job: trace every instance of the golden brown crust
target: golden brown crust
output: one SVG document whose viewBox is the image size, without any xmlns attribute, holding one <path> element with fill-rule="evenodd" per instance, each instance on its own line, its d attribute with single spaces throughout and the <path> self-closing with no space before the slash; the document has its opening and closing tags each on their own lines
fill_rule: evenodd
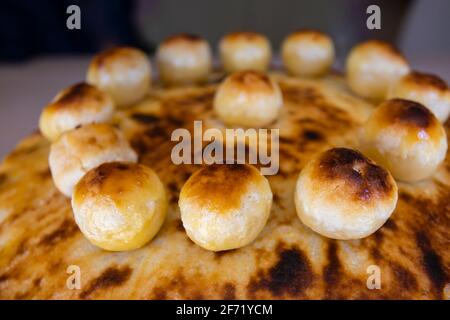
<svg viewBox="0 0 450 320">
<path fill-rule="evenodd" d="M 180 33 L 182 34 L 178 34 L 172 35 L 166 38 L 161 44 L 161 46 L 169 46 L 181 44 L 185 45 L 188 44 L 193 44 L 204 43 L 205 41 L 204 39 L 199 36 L 192 34 L 184 33 Z"/>
<path fill-rule="evenodd" d="M 55 140 L 63 133 L 82 125 L 101 122 L 109 122 L 112 117 L 114 106 L 113 102 L 109 95 L 92 85 L 85 83 L 78 83 L 63 90 L 57 95 L 50 104 L 45 107 L 40 116 L 39 125 L 41 132 L 50 140 Z"/>
<path fill-rule="evenodd" d="M 409 84 L 413 84 L 418 86 L 422 88 L 423 87 L 441 91 L 446 91 L 448 88 L 447 83 L 439 77 L 435 75 L 416 71 L 413 71 L 408 74 L 402 78 L 402 81 L 406 81 Z"/>
<path fill-rule="evenodd" d="M 419 103 L 408 100 L 400 99 L 390 99 L 381 104 L 374 116 L 377 120 L 373 122 L 378 128 L 393 126 L 399 129 L 406 128 L 408 133 L 404 142 L 412 141 L 410 142 L 417 141 L 424 138 L 438 141 L 442 135 L 442 130 L 441 125 L 434 115 L 429 110 Z M 419 132 L 424 132 L 425 134 L 419 134 Z"/>
<path fill-rule="evenodd" d="M 262 127 L 266 126 L 275 120 L 278 116 L 283 103 L 282 95 L 278 84 L 265 74 L 260 72 L 247 70 L 235 73 L 227 77 L 220 86 L 217 91 L 214 98 L 214 110 L 217 116 L 224 122 L 230 125 L 236 125 L 248 127 Z"/>
<path fill-rule="evenodd" d="M 244 71 L 235 73 L 226 79 L 227 83 L 239 88 L 239 90 L 243 90 L 248 92 L 252 92 L 264 94 L 273 94 L 275 91 L 273 84 L 270 79 L 267 75 L 261 72 L 250 70 Z"/>
<path fill-rule="evenodd" d="M 102 91 L 91 85 L 83 82 L 71 86 L 59 93 L 47 108 L 47 111 L 52 113 L 57 112 L 60 110 L 65 110 L 71 112 L 78 113 L 87 110 L 92 110 L 90 112 L 101 111 L 107 103 L 111 104 L 109 98 Z"/>
<path fill-rule="evenodd" d="M 252 42 L 267 41 L 266 37 L 258 33 L 250 31 L 235 31 L 237 32 L 233 32 L 226 35 L 222 38 L 222 41 L 232 42 L 241 41 L 250 41 Z"/>
<path fill-rule="evenodd" d="M 358 241 L 336 241 L 320 236 L 303 225 L 297 217 L 293 201 L 295 184 L 298 174 L 313 155 L 334 146 L 357 146 L 358 131 L 376 106 L 345 91 L 344 78 L 337 75 L 311 81 L 275 74 L 285 100 L 283 110 L 274 126 L 280 129 L 280 169 L 277 175 L 268 177 L 273 193 L 273 205 L 267 225 L 255 242 L 241 249 L 217 253 L 201 249 L 186 236 L 178 208 L 179 191 L 192 173 L 199 169 L 199 165 L 175 165 L 171 160 L 172 143 L 169 136 L 175 128 L 187 128 L 193 135 L 192 122 L 197 119 L 209 124 L 216 120 L 210 109 L 218 85 L 191 88 L 160 90 L 155 88 L 155 97 L 117 115 L 118 126 L 126 132 L 139 156 L 140 162 L 154 168 L 167 188 L 170 201 L 168 216 L 162 228 L 153 241 L 141 249 L 119 254 L 105 252 L 90 245 L 75 224 L 69 201 L 56 190 L 49 174 L 47 161 L 49 144 L 41 135 L 35 134 L 22 141 L 0 166 L 0 299 L 19 299 L 446 299 L 446 286 L 450 280 L 450 253 L 447 246 L 450 235 L 450 160 L 448 156 L 438 172 L 432 179 L 416 184 L 399 183 L 399 201 L 396 209 L 386 224 L 373 235 Z M 71 290 L 66 287 L 68 265 L 80 265 L 83 285 L 80 290 Z M 380 266 L 382 285 L 381 290 L 368 290 L 367 285 L 369 265 Z M 448 121 L 444 128 L 450 129 Z"/>
<path fill-rule="evenodd" d="M 328 41 L 330 40 L 329 36 L 322 32 L 317 30 L 309 29 L 300 29 L 291 33 L 287 38 L 287 40 L 296 40 L 307 39 L 311 41 L 317 42 L 319 43 L 323 41 Z"/>
<path fill-rule="evenodd" d="M 349 87 L 357 94 L 363 97 L 371 99 L 375 101 L 383 101 L 387 97 L 389 90 L 399 79 L 410 71 L 408 63 L 401 53 L 397 49 L 387 42 L 376 40 L 370 40 L 359 44 L 352 48 L 347 58 L 346 65 L 346 74 Z"/>
<path fill-rule="evenodd" d="M 212 211 L 226 213 L 241 206 L 241 197 L 246 192 L 247 186 L 250 182 L 258 177 L 258 171 L 247 165 L 234 164 L 226 165 L 215 164 L 206 167 L 193 174 L 186 184 L 183 188 L 183 193 L 186 198 L 195 198 L 198 206 L 208 208 Z"/>
<path fill-rule="evenodd" d="M 353 197 L 356 200 L 364 202 L 370 202 L 390 196 L 394 188 L 388 172 L 383 168 L 377 165 L 371 160 L 366 157 L 361 153 L 355 150 L 344 148 L 333 148 L 323 153 L 318 161 L 318 166 L 316 172 L 321 180 L 340 181 L 348 186 L 347 190 Z"/>
<path fill-rule="evenodd" d="M 148 180 L 148 174 L 143 167 L 131 162 L 109 162 L 101 165 L 94 170 L 90 170 L 83 178 L 77 186 L 78 194 L 77 201 L 81 201 L 85 197 L 93 196 L 92 194 L 100 193 L 115 197 L 134 189 L 136 185 L 142 185 L 147 178 Z"/>
<path fill-rule="evenodd" d="M 89 66 L 86 77 L 88 82 L 93 84 L 110 95 L 113 99 L 118 107 L 123 107 L 128 106 L 142 99 L 148 92 L 151 86 L 151 63 L 144 51 L 131 47 L 115 47 L 100 53 L 93 58 Z"/>
<path fill-rule="evenodd" d="M 369 40 L 358 45 L 354 48 L 363 51 L 361 52 L 373 51 L 379 53 L 377 54 L 382 54 L 391 59 L 405 63 L 407 62 L 403 54 L 394 46 L 390 43 L 385 41 L 377 40 Z"/>
<path fill-rule="evenodd" d="M 142 52 L 136 48 L 130 47 L 116 47 L 105 50 L 94 57 L 89 68 L 92 69 L 105 70 L 109 70 L 113 65 L 117 63 L 126 64 L 135 64 L 136 60 L 142 58 Z"/>
<path fill-rule="evenodd" d="M 130 162 L 110 162 L 102 164 L 88 172 L 75 187 L 72 199 L 72 207 L 75 220 L 81 231 L 91 243 L 103 249 L 113 251 L 124 251 L 133 250 L 141 247 L 151 240 L 159 230 L 165 218 L 167 209 L 167 201 L 164 188 L 158 176 L 149 168 L 143 165 Z"/>
</svg>

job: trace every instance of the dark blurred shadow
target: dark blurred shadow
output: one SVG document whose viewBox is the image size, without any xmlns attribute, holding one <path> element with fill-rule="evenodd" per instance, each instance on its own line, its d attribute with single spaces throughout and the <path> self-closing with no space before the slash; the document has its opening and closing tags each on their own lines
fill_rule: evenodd
<svg viewBox="0 0 450 320">
<path fill-rule="evenodd" d="M 92 53 L 113 45 L 122 44 L 144 47 L 143 41 L 140 40 L 133 21 L 133 13 L 136 1 L 116 0 L 43 0 L 36 1 L 28 0 L 6 0 L 0 2 L 0 59 L 12 61 L 25 59 L 40 54 L 67 54 Z M 73 4 L 80 6 L 81 10 L 81 30 L 69 30 L 66 26 L 66 21 L 70 14 L 66 13 L 67 7 Z"/>
</svg>

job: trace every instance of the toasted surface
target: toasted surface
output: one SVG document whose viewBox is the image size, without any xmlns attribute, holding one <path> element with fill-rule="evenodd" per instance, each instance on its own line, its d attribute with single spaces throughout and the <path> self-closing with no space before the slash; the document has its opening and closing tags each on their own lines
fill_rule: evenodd
<svg viewBox="0 0 450 320">
<path fill-rule="evenodd" d="M 395 85 L 390 88 L 388 96 L 390 98 L 400 98 L 415 101 L 422 104 L 435 114 L 436 117 L 442 122 L 446 121 L 450 113 L 450 91 L 445 81 L 435 75 L 417 72 L 410 72 L 410 73 L 402 77 Z"/>
<path fill-rule="evenodd" d="M 104 51 L 96 55 L 92 60 L 88 68 L 86 77 L 88 82 L 93 84 L 109 94 L 113 99 L 118 107 L 123 107 L 137 102 L 143 98 L 149 91 L 151 84 L 151 66 L 150 61 L 145 52 L 135 48 L 129 47 L 116 47 Z"/>
<path fill-rule="evenodd" d="M 42 133 L 50 140 L 55 140 L 63 133 L 84 124 L 104 122 L 109 122 L 112 116 L 114 107 L 113 101 L 108 95 L 92 85 L 85 83 L 78 83 L 67 88 L 58 93 L 51 103 L 44 108 L 40 117 L 39 126 Z"/>
<path fill-rule="evenodd" d="M 217 116 L 224 122 L 230 125 L 237 125 L 251 127 L 265 127 L 277 118 L 282 104 L 282 94 L 277 83 L 266 74 L 261 72 L 249 70 L 234 73 L 227 77 L 219 87 L 214 99 L 214 110 Z"/>
<path fill-rule="evenodd" d="M 48 168 L 49 143 L 37 133 L 22 141 L 0 166 L 0 297 L 6 299 L 16 298 L 69 299 L 98 299 L 121 298 L 125 299 L 222 298 L 262 299 L 271 298 L 306 299 L 336 298 L 405 299 L 440 299 L 448 297 L 444 287 L 450 282 L 450 253 L 448 249 L 450 236 L 450 156 L 430 179 L 416 184 L 399 183 L 399 200 L 396 210 L 386 224 L 372 236 L 358 241 L 329 240 L 313 232 L 302 224 L 296 215 L 294 204 L 295 182 L 301 169 L 314 154 L 335 146 L 357 147 L 357 132 L 375 107 L 349 93 L 340 76 L 330 76 L 322 80 L 309 81 L 274 74 L 282 90 L 284 102 L 279 119 L 269 127 L 280 128 L 280 170 L 277 175 L 268 177 L 274 196 L 272 210 L 267 224 L 255 242 L 241 249 L 218 253 L 209 252 L 191 242 L 182 227 L 177 203 L 180 189 L 191 174 L 201 166 L 195 165 L 174 165 L 169 157 L 175 143 L 170 141 L 170 134 L 176 128 L 185 127 L 191 130 L 195 119 L 214 124 L 212 105 L 216 84 L 199 87 L 156 91 L 151 97 L 128 110 L 116 112 L 116 122 L 124 131 L 139 154 L 139 161 L 154 169 L 168 190 L 169 212 L 162 228 L 152 242 L 138 250 L 124 253 L 112 253 L 100 250 L 89 243 L 75 225 L 69 201 L 58 192 L 52 183 Z M 368 290 L 366 286 L 368 265 L 379 265 L 382 275 L 382 290 Z M 82 290 L 69 290 L 66 286 L 68 265 L 78 265 L 82 273 Z M 448 121 L 444 127 L 449 133 L 450 125 Z"/>
<path fill-rule="evenodd" d="M 72 199 L 72 204 L 75 220 L 83 233 L 92 243 L 106 250 L 115 251 L 133 250 L 141 247 L 155 236 L 163 223 L 167 208 L 167 201 L 164 187 L 158 177 L 149 167 L 131 162 L 111 162 L 102 164 L 86 173 L 75 187 Z"/>
<path fill-rule="evenodd" d="M 352 239 L 360 239 L 371 235 L 385 223 L 395 209 L 398 197 L 396 181 L 387 170 L 379 166 L 358 151 L 346 148 L 332 148 L 312 158 L 302 170 L 296 185 L 295 200 L 297 214 L 303 223 L 320 234 L 333 239 L 347 240 Z"/>
<path fill-rule="evenodd" d="M 116 161 L 137 161 L 137 155 L 130 146 L 121 132 L 108 124 L 88 124 L 62 134 L 58 140 L 51 144 L 49 156 L 49 165 L 53 180 L 60 191 L 69 197 L 71 197 L 74 186 L 88 170 L 92 169 L 105 162 Z"/>
<path fill-rule="evenodd" d="M 207 250 L 220 251 L 241 248 L 254 241 L 264 227 L 270 214 L 273 197 L 268 180 L 254 167 L 246 164 L 219 164 L 205 167 L 194 173 L 183 186 L 180 193 L 179 202 L 182 223 L 190 239 Z"/>
<path fill-rule="evenodd" d="M 234 32 L 226 35 L 220 40 L 218 48 L 223 67 L 226 72 L 233 72 L 245 70 L 251 70 L 266 71 L 270 63 L 272 52 L 270 41 L 263 35 L 258 33 L 246 31 L 247 32 Z"/>
</svg>

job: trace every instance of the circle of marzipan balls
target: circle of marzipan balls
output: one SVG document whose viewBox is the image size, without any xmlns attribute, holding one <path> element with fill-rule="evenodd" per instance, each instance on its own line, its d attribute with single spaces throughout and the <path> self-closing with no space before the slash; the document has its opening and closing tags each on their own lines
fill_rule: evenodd
<svg viewBox="0 0 450 320">
<path fill-rule="evenodd" d="M 446 82 L 434 75 L 417 72 L 412 72 L 399 79 L 391 88 L 388 95 L 388 99 L 399 98 L 414 101 L 420 103 L 430 110 L 435 115 L 439 121 L 444 122 L 448 119 L 450 112 L 450 91 Z"/>
<path fill-rule="evenodd" d="M 61 134 L 82 125 L 93 123 L 108 122 L 111 120 L 114 108 L 114 104 L 111 98 L 105 93 L 93 86 L 85 83 L 79 83 L 62 90 L 57 94 L 50 104 L 45 107 L 41 114 L 39 122 L 39 127 L 42 134 L 48 139 L 52 141 L 56 140 Z"/>
<path fill-rule="evenodd" d="M 256 71 L 243 71 L 229 75 L 216 91 L 213 104 L 215 113 L 225 124 L 252 127 L 262 127 L 267 125 L 274 121 L 278 116 L 281 107 L 283 103 L 282 94 L 278 84 L 267 75 Z"/>
<path fill-rule="evenodd" d="M 400 99 L 392 99 L 384 102 L 376 108 L 364 126 L 361 139 L 361 147 L 366 154 L 389 170 L 396 179 L 411 182 L 428 178 L 445 158 L 447 150 L 447 139 L 445 129 L 435 116 L 426 108 L 420 104 L 412 101 Z"/>
<path fill-rule="evenodd" d="M 323 75 L 329 71 L 334 61 L 335 55 L 334 45 L 332 39 L 327 35 L 321 32 L 313 30 L 301 30 L 296 32 L 295 32 L 286 37 L 282 44 L 281 55 L 284 66 L 291 75 L 298 76 L 309 76 L 313 77 Z"/>
<path fill-rule="evenodd" d="M 136 154 L 128 147 L 119 147 L 112 157 L 108 134 L 83 135 L 78 142 L 67 142 L 85 130 L 96 126 L 89 123 L 110 121 L 114 102 L 120 106 L 130 105 L 142 99 L 151 86 L 151 65 L 146 55 L 138 49 L 123 47 L 105 51 L 96 56 L 89 67 L 86 81 L 98 87 L 82 84 L 63 90 L 43 112 L 40 122 L 41 132 L 51 140 L 56 140 L 63 132 L 70 131 L 52 146 L 52 173 L 60 189 L 67 194 L 71 193 L 69 186 L 83 174 L 78 168 L 62 169 L 64 154 L 78 150 L 72 157 L 87 158 L 94 168 L 88 171 L 74 187 L 72 205 L 76 221 L 84 235 L 94 244 L 107 250 L 120 251 L 138 248 L 154 237 L 163 223 L 167 208 L 167 201 L 163 185 L 156 174 L 145 166 L 129 162 L 112 162 L 118 154 L 135 161 Z M 397 187 L 390 173 L 357 151 L 343 148 L 334 148 L 314 157 L 299 174 L 295 195 L 296 208 L 300 219 L 313 230 L 325 236 L 338 239 L 355 239 L 367 236 L 376 231 L 389 217 L 395 208 L 397 199 Z M 238 248 L 251 243 L 263 229 L 270 213 L 272 194 L 268 180 L 250 165 L 212 165 L 195 172 L 182 187 L 179 203 L 183 224 L 189 237 L 204 249 L 216 251 Z M 411 101 L 390 100 L 378 107 L 364 128 L 363 136 L 365 151 L 391 170 L 398 179 L 413 181 L 429 176 L 444 158 L 447 142 L 442 126 L 426 108 Z M 346 65 L 348 86 L 357 94 L 365 98 L 384 99 L 387 95 L 405 97 L 423 103 L 443 121 L 448 115 L 448 99 L 441 81 L 426 75 L 415 73 L 408 75 L 410 69 L 404 57 L 387 43 L 372 40 L 355 46 L 349 54 Z M 245 71 L 230 75 L 219 87 L 214 98 L 214 111 L 228 125 L 263 127 L 276 120 L 283 101 L 280 87 L 268 76 L 256 71 Z M 157 61 L 162 81 L 170 85 L 201 83 L 207 80 L 212 66 L 211 50 L 207 41 L 195 36 L 182 34 L 167 38 L 158 48 Z M 282 48 L 283 63 L 290 74 L 301 76 L 315 76 L 324 74 L 329 70 L 334 58 L 334 42 L 326 35 L 313 30 L 293 33 L 285 39 Z M 222 40 L 219 49 L 226 70 L 231 71 L 249 68 L 266 71 L 271 50 L 267 39 L 259 34 L 239 33 L 232 40 L 229 35 Z M 258 59 L 248 60 L 252 49 L 260 54 Z M 99 159 L 95 159 L 97 152 L 104 155 Z M 124 145 L 122 138 L 118 138 L 118 145 Z M 81 152 L 85 146 L 93 151 Z M 431 92 L 438 98 L 430 100 Z M 117 131 L 111 136 L 122 136 Z M 70 132 L 81 124 L 85 126 Z M 90 138 L 95 142 L 89 147 Z"/>
<path fill-rule="evenodd" d="M 228 165 L 211 165 L 203 168 L 194 173 L 183 186 L 180 193 L 179 204 L 183 225 L 190 239 L 203 248 L 213 251 L 229 250 L 242 247 L 254 241 L 264 227 L 269 217 L 272 201 L 272 192 L 268 181 L 257 169 L 250 165 Z"/>
<path fill-rule="evenodd" d="M 396 206 L 398 195 L 395 181 L 389 172 L 376 164 L 358 151 L 344 148 L 335 148 L 326 151 L 312 158 L 301 171 L 297 181 L 295 193 L 295 203 L 298 216 L 302 222 L 316 232 L 329 238 L 345 240 L 362 238 L 370 235 L 380 228 L 391 215 Z"/>
<path fill-rule="evenodd" d="M 353 48 L 347 58 L 346 67 L 347 82 L 352 91 L 363 97 L 375 100 L 382 100 L 386 98 L 389 88 L 401 77 L 408 73 L 410 69 L 408 63 L 401 53 L 396 50 L 393 46 L 386 42 L 375 40 L 370 40 L 357 45 Z"/>
<path fill-rule="evenodd" d="M 130 162 L 109 162 L 101 165 L 89 171 L 78 183 L 75 187 L 72 199 L 72 206 L 76 223 L 84 235 L 93 244 L 108 251 L 122 251 L 140 248 L 154 237 L 161 227 L 165 218 L 168 204 L 163 184 L 153 170 L 143 165 Z"/>
<path fill-rule="evenodd" d="M 159 46 L 157 50 L 156 57 L 160 77 L 163 83 L 167 85 L 184 85 L 201 83 L 207 80 L 212 68 L 212 55 L 209 43 L 205 40 L 197 36 L 188 34 L 178 34 L 170 37 L 164 40 Z"/>
<path fill-rule="evenodd" d="M 118 107 L 125 107 L 130 105 L 139 101 L 148 93 L 151 86 L 151 64 L 146 54 L 142 51 L 138 49 L 129 47 L 117 47 L 102 52 L 94 57 L 88 69 L 87 76 L 87 82 L 96 86 L 110 95 Z"/>
<path fill-rule="evenodd" d="M 228 73 L 246 70 L 252 70 L 264 72 L 268 69 L 272 56 L 272 51 L 270 41 L 264 35 L 253 32 L 233 32 L 225 36 L 220 40 L 218 48 L 219 53 L 222 64 L 224 70 Z"/>
<path fill-rule="evenodd" d="M 89 170 L 105 162 L 118 161 L 137 161 L 137 155 L 121 132 L 108 124 L 89 124 L 67 132 L 60 136 L 60 138 L 51 145 L 49 157 L 49 165 L 52 175 L 55 184 L 60 191 L 68 197 L 72 196 L 73 189 L 76 184 L 84 175 Z"/>
</svg>

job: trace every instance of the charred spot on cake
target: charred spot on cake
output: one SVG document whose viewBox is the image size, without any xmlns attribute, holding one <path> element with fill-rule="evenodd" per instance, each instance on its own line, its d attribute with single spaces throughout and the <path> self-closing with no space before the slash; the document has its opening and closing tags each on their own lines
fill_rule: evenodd
<svg viewBox="0 0 450 320">
<path fill-rule="evenodd" d="M 140 113 L 133 113 L 131 117 L 134 120 L 140 123 L 147 124 L 149 124 L 157 122 L 160 118 L 157 116 L 152 114 Z"/>
<path fill-rule="evenodd" d="M 394 231 L 398 229 L 398 227 L 396 223 L 393 218 L 391 218 L 387 220 L 385 224 L 384 224 L 382 228 L 385 229 L 389 230 L 393 230 Z"/>
<path fill-rule="evenodd" d="M 168 298 L 166 293 L 166 289 L 158 287 L 154 287 L 150 296 L 150 299 L 153 300 L 167 300 Z"/>
<path fill-rule="evenodd" d="M 328 262 L 325 267 L 323 273 L 323 278 L 326 284 L 326 295 L 328 298 L 334 286 L 336 286 L 339 281 L 341 277 L 341 266 L 339 258 L 337 254 L 337 244 L 335 240 L 330 240 L 328 244 L 327 254 Z"/>
<path fill-rule="evenodd" d="M 5 184 L 8 178 L 7 174 L 5 173 L 0 173 L 0 187 L 4 184 Z"/>
<path fill-rule="evenodd" d="M 401 99 L 393 99 L 388 101 L 390 109 L 388 117 L 390 117 L 396 122 L 408 126 L 413 126 L 421 129 L 425 129 L 432 125 L 434 117 L 432 113 L 425 107 L 421 104 L 413 101 Z"/>
<path fill-rule="evenodd" d="M 314 275 L 310 264 L 307 258 L 302 251 L 295 247 L 286 248 L 279 244 L 276 251 L 278 255 L 278 260 L 272 267 L 265 271 L 258 272 L 257 276 L 251 279 L 248 286 L 248 290 L 251 296 L 254 296 L 257 292 L 266 290 L 270 292 L 275 296 L 280 297 L 287 294 L 288 295 L 299 297 L 305 294 L 305 290 L 313 284 Z"/>
<path fill-rule="evenodd" d="M 223 299 L 226 300 L 235 300 L 236 298 L 236 289 L 233 283 L 225 283 L 223 287 Z"/>
<path fill-rule="evenodd" d="M 323 140 L 323 135 L 319 132 L 311 129 L 307 129 L 302 132 L 302 136 L 305 140 L 312 141 L 319 141 Z"/>
<path fill-rule="evenodd" d="M 128 266 L 124 266 L 120 267 L 112 266 L 103 271 L 100 276 L 90 281 L 90 282 L 85 290 L 81 292 L 79 297 L 82 299 L 90 298 L 91 294 L 98 290 L 119 286 L 125 283 L 130 277 L 132 273 L 132 269 Z"/>
<path fill-rule="evenodd" d="M 393 274 L 400 287 L 406 290 L 411 291 L 416 291 L 418 288 L 418 284 L 416 278 L 413 273 L 406 268 L 399 264 L 392 261 L 390 261 L 389 264 L 392 268 Z"/>
<path fill-rule="evenodd" d="M 422 86 L 428 86 L 443 91 L 447 90 L 448 87 L 445 81 L 444 81 L 440 78 L 434 75 L 415 71 L 407 75 L 406 79 L 411 82 Z"/>
<path fill-rule="evenodd" d="M 0 274 L 0 285 L 3 282 L 5 282 L 11 278 L 9 274 L 7 273 L 3 273 L 5 274 Z"/>
<path fill-rule="evenodd" d="M 39 241 L 39 245 L 49 246 L 54 245 L 74 235 L 78 232 L 78 228 L 76 224 L 72 218 L 66 218 L 55 230 L 46 235 Z"/>
<path fill-rule="evenodd" d="M 319 169 L 317 174 L 327 179 L 338 180 L 342 180 L 346 183 L 350 184 L 353 188 L 352 192 L 355 194 L 357 199 L 364 201 L 368 201 L 374 198 L 382 197 L 392 191 L 393 186 L 390 182 L 388 172 L 384 169 L 377 165 L 367 158 L 361 153 L 357 151 L 345 148 L 335 148 L 327 151 L 322 154 L 319 160 Z"/>
<path fill-rule="evenodd" d="M 320 91 L 314 87 L 311 86 L 307 87 L 298 87 L 286 85 L 282 85 L 281 88 L 283 95 L 283 100 L 290 101 L 297 104 L 320 104 L 324 102 L 324 98 Z"/>
<path fill-rule="evenodd" d="M 449 277 L 446 272 L 440 256 L 435 252 L 427 236 L 424 232 L 416 232 L 416 242 L 421 252 L 422 256 L 421 262 L 424 270 L 428 276 L 432 284 L 434 293 L 440 298 L 442 294 L 444 286 L 448 283 Z"/>
</svg>

